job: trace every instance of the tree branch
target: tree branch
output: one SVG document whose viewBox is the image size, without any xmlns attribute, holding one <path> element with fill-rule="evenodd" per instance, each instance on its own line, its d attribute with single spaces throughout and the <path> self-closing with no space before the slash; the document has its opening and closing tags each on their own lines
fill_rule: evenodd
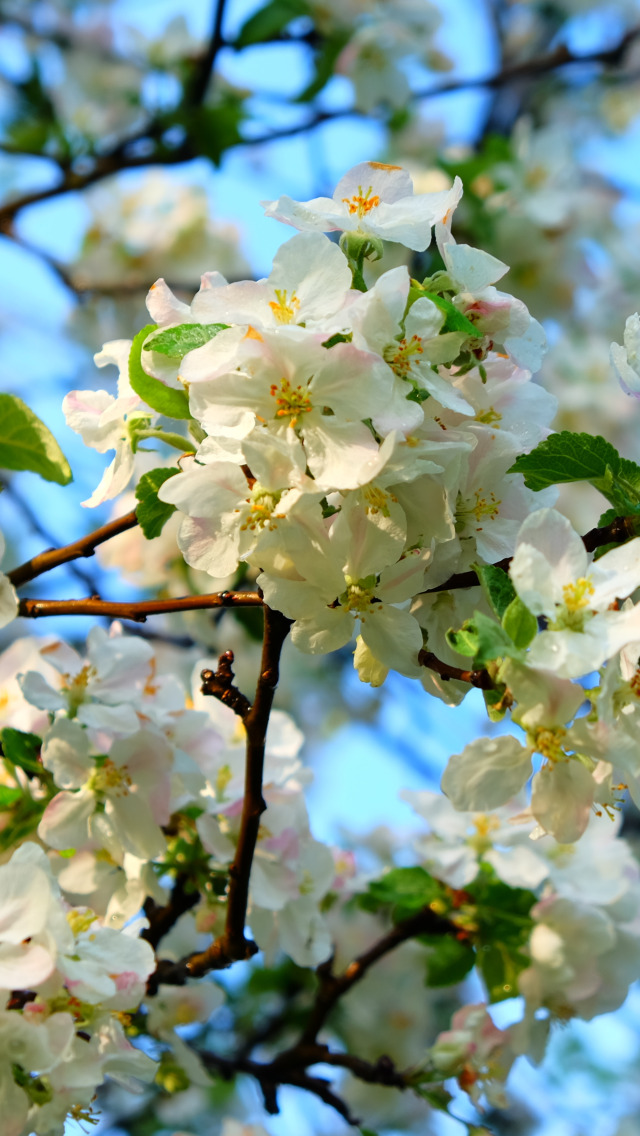
<svg viewBox="0 0 640 1136">
<path fill-rule="evenodd" d="M 186 96 L 186 101 L 195 106 L 199 105 L 204 101 L 219 52 L 225 43 L 222 30 L 226 0 L 216 0 L 212 32 L 206 51 L 199 61 Z"/>
<path fill-rule="evenodd" d="M 587 552 L 592 552 L 599 547 L 613 543 L 623 543 L 638 536 L 639 516 L 629 516 L 616 518 L 606 526 L 596 527 L 581 537 Z M 425 590 L 422 594 L 429 594 L 472 587 L 479 584 L 477 573 L 473 570 L 454 574 L 441 584 Z M 492 566 L 508 571 L 512 557 L 506 557 Z"/>
<path fill-rule="evenodd" d="M 263 606 L 261 593 L 246 591 L 216 593 L 136 602 L 106 601 L 97 596 L 86 599 L 58 600 L 21 599 L 19 605 L 19 615 L 24 618 L 37 618 L 61 615 L 82 615 L 103 616 L 115 619 L 124 619 L 144 623 L 149 616 L 185 611 L 238 607 Z"/>
<path fill-rule="evenodd" d="M 282 648 L 292 622 L 283 615 L 264 605 L 264 630 L 261 663 L 253 704 L 242 716 L 246 732 L 246 755 L 244 797 L 235 857 L 229 871 L 229 887 L 224 931 L 205 951 L 193 954 L 173 964 L 160 964 L 151 980 L 152 990 L 160 983 L 183 984 L 188 978 L 201 976 L 212 970 L 228 968 L 233 962 L 251 958 L 258 950 L 257 943 L 244 937 L 251 869 L 260 826 L 260 818 L 266 807 L 262 794 L 262 784 L 267 727 L 279 678 L 279 665 Z"/>
<path fill-rule="evenodd" d="M 7 575 L 14 587 L 19 587 L 58 566 L 80 558 L 92 556 L 98 546 L 115 536 L 138 525 L 137 514 L 133 511 L 110 522 L 87 535 L 65 546 L 49 549 L 10 571 Z"/>
<path fill-rule="evenodd" d="M 122 140 L 108 152 L 93 159 L 93 168 L 82 174 L 60 165 L 63 176 L 58 184 L 17 198 L 0 208 L 0 231 L 11 237 L 14 217 L 26 207 L 75 190 L 81 190 L 121 170 L 156 165 L 170 165 L 189 161 L 198 155 L 198 149 L 188 137 L 174 149 L 156 147 L 166 125 L 161 118 L 151 120 L 137 135 Z M 410 102 L 417 102 L 456 92 L 475 89 L 498 89 L 522 79 L 535 77 L 572 65 L 587 65 L 618 66 L 622 64 L 630 47 L 640 35 L 640 26 L 630 28 L 615 46 L 578 56 L 563 44 L 551 53 L 510 66 L 492 75 L 454 80 L 413 93 Z M 301 123 L 255 137 L 244 138 L 238 145 L 253 145 L 264 144 L 303 133 L 326 122 L 349 116 L 363 117 L 363 113 L 352 107 L 331 112 L 320 112 Z M 135 147 L 144 142 L 157 144 L 150 152 L 139 153 Z M 215 44 L 213 35 L 206 60 L 210 57 Z M 214 57 L 224 41 L 221 36 Z"/>
</svg>

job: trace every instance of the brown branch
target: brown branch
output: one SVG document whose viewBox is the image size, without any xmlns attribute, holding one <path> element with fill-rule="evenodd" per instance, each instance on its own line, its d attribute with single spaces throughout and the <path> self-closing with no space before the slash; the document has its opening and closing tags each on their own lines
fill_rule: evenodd
<svg viewBox="0 0 640 1136">
<path fill-rule="evenodd" d="M 186 101 L 192 105 L 198 106 L 204 101 L 220 50 L 225 44 L 222 28 L 226 4 L 226 0 L 216 0 L 212 32 L 206 50 L 198 63 L 186 96 Z"/>
<path fill-rule="evenodd" d="M 613 543 L 624 543 L 638 535 L 639 519 L 636 515 L 616 518 L 606 526 L 592 528 L 581 538 L 587 551 L 592 552 L 599 547 Z M 479 584 L 479 579 L 475 570 L 471 570 L 454 574 L 441 584 L 426 590 L 422 594 L 429 594 L 472 587 Z M 492 566 L 508 571 L 512 557 L 506 557 Z"/>
<path fill-rule="evenodd" d="M 339 999 L 364 977 L 370 968 L 380 959 L 395 949 L 402 943 L 421 934 L 440 935 L 457 934 L 457 930 L 453 924 L 435 913 L 428 906 L 414 915 L 398 923 L 386 934 L 349 964 L 341 975 L 335 976 L 332 971 L 332 959 L 321 965 L 316 971 L 320 985 L 306 1026 L 297 1045 L 290 1052 L 315 1044 L 318 1034 Z"/>
<path fill-rule="evenodd" d="M 292 622 L 280 613 L 264 605 L 264 630 L 261 663 L 253 705 L 242 715 L 246 733 L 246 757 L 244 795 L 238 840 L 234 860 L 229 870 L 229 887 L 224 931 L 205 951 L 192 954 L 174 963 L 160 963 L 150 982 L 156 986 L 161 982 L 182 985 L 189 977 L 199 977 L 212 970 L 228 968 L 233 962 L 251 958 L 258 950 L 257 943 L 244 937 L 251 870 L 262 813 L 267 809 L 262 794 L 262 782 L 267 728 L 279 675 L 279 665 L 282 648 Z"/>
<path fill-rule="evenodd" d="M 144 912 L 149 922 L 149 927 L 143 930 L 140 937 L 148 942 L 156 950 L 161 939 L 175 924 L 182 915 L 196 905 L 200 898 L 197 888 L 187 891 L 188 875 L 177 875 L 168 903 L 160 907 L 151 897 L 147 898 L 144 904 Z M 156 991 L 149 990 L 149 994 Z"/>
<path fill-rule="evenodd" d="M 438 659 L 436 655 L 424 649 L 419 652 L 418 659 L 419 664 L 438 673 L 443 679 L 448 680 L 454 679 L 463 682 L 480 689 L 487 690 L 495 689 L 495 683 L 486 669 L 466 670 L 448 664 Z"/>
<path fill-rule="evenodd" d="M 244 722 L 247 718 L 251 709 L 251 703 L 238 689 L 233 683 L 234 675 L 232 668 L 234 657 L 233 651 L 229 650 L 220 655 L 216 672 L 206 669 L 201 672 L 202 685 L 201 690 L 204 695 L 211 695 L 232 709 Z"/>
<path fill-rule="evenodd" d="M 135 602 L 106 601 L 97 596 L 86 599 L 56 600 L 22 599 L 19 604 L 19 615 L 25 618 L 37 618 L 59 615 L 93 615 L 144 623 L 149 616 L 179 612 L 220 608 L 262 606 L 263 600 L 260 593 L 247 591 L 217 593 Z"/>
<path fill-rule="evenodd" d="M 116 536 L 134 527 L 138 522 L 135 510 L 95 530 L 91 533 L 65 546 L 49 549 L 10 571 L 7 575 L 14 586 L 18 587 L 47 572 L 58 566 L 80 558 L 92 556 L 99 545 Z"/>
</svg>

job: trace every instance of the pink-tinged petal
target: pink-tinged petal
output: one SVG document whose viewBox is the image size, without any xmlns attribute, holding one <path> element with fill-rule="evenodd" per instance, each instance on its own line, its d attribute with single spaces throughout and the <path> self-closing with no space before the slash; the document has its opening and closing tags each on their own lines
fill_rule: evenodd
<svg viewBox="0 0 640 1136">
<path fill-rule="evenodd" d="M 172 325 L 177 325 L 188 322 L 193 322 L 189 306 L 176 298 L 162 277 L 151 286 L 145 303 L 153 320 L 161 327 Z"/>
</svg>

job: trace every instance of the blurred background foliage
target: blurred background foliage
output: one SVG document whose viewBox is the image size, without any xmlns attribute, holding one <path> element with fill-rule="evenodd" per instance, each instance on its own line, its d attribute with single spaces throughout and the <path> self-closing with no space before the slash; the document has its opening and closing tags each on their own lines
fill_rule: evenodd
<svg viewBox="0 0 640 1136">
<path fill-rule="evenodd" d="M 5 564 L 17 563 L 45 546 L 71 541 L 110 516 L 79 508 L 101 475 L 103 458 L 83 448 L 65 424 L 59 407 L 66 390 L 115 384 L 90 358 L 105 340 L 130 336 L 146 321 L 145 292 L 160 275 L 187 301 L 205 270 L 217 269 L 230 280 L 262 276 L 289 231 L 262 216 L 258 201 L 286 193 L 301 200 L 330 193 L 341 174 L 358 160 L 377 159 L 407 166 L 419 192 L 443 188 L 459 173 L 466 187 L 453 230 L 458 240 L 483 247 L 512 266 L 505 285 L 545 324 L 550 347 L 539 380 L 559 398 L 557 427 L 603 434 L 627 456 L 640 460 L 637 414 L 609 372 L 609 343 L 620 339 L 626 316 L 640 307 L 640 4 L 631 0 L 281 0 L 26 0 L 0 0 L 0 326 L 2 389 L 23 397 L 52 429 L 71 462 L 75 481 L 65 490 L 26 473 L 5 476 L 1 523 L 9 543 Z M 371 866 L 406 862 L 412 815 L 396 798 L 399 787 L 435 786 L 454 731 L 457 746 L 474 736 L 481 711 L 472 694 L 457 715 L 396 675 L 379 691 L 361 688 L 347 661 L 299 656 L 287 656 L 281 699 L 310 736 L 307 755 L 317 774 L 310 801 L 315 832 L 323 839 L 359 833 Z M 490 1120 L 499 1134 L 634 1136 L 639 1130 L 640 996 L 634 992 L 620 1012 L 560 1032 L 542 1069 L 519 1063 L 512 1076 L 513 1106 Z M 155 1091 L 135 1100 L 111 1091 L 100 1130 L 132 1136 L 219 1132 L 219 1115 L 250 1114 L 273 1135 L 338 1134 L 348 1129 L 326 1108 L 301 1102 L 295 1090 L 283 1090 L 281 1117 L 266 1120 L 253 1085 L 177 1088 L 166 1068 Z M 424 991 L 413 943 L 376 970 L 374 993 L 365 982 L 350 995 L 339 1027 L 344 1043 L 375 1059 L 381 1045 L 399 1063 L 431 1041 L 451 1013 L 451 994 Z M 37 591 L 43 598 L 101 594 L 110 599 L 213 589 L 212 579 L 187 568 L 177 554 L 172 521 L 151 545 L 135 529 L 107 545 L 95 562 L 62 568 Z M 243 964 L 228 977 L 229 1003 L 208 1025 L 221 1052 L 247 1033 L 283 1043 L 296 1020 L 310 975 L 291 964 L 260 971 Z M 140 632 L 154 637 L 165 666 L 188 672 L 204 651 L 234 648 L 240 684 L 251 685 L 258 644 L 250 612 L 167 617 Z M 452 1120 L 430 1119 L 421 1103 L 378 1087 L 367 1095 L 379 1132 L 462 1131 Z M 596 490 L 573 486 L 561 504 L 582 531 L 592 526 L 602 510 Z M 369 936 L 368 915 L 354 913 L 345 949 L 350 954 Z M 88 620 L 60 621 L 45 626 L 77 641 L 87 632 Z M 417 276 L 440 266 L 430 249 L 409 265 Z M 258 1136 L 262 1128 L 226 1128 L 224 1136 Z M 363 1086 L 350 1085 L 346 1094 L 356 1112 Z M 140 470 L 158 465 L 158 456 L 139 453 Z M 11 627 L 13 636 L 34 633 L 25 621 Z M 133 506 L 126 494 L 115 508 L 124 513 Z"/>
</svg>

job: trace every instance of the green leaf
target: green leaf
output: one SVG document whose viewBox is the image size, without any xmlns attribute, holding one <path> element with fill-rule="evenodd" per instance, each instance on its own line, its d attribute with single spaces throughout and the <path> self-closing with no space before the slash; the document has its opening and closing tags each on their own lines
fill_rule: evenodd
<svg viewBox="0 0 640 1136">
<path fill-rule="evenodd" d="M 158 497 L 158 491 L 161 485 L 171 477 L 180 472 L 178 469 L 157 468 L 148 472 L 142 476 L 136 488 L 136 497 L 139 502 L 136 513 L 141 528 L 145 537 L 150 540 L 159 536 L 166 522 L 175 511 L 176 507 L 172 504 L 161 501 Z"/>
<path fill-rule="evenodd" d="M 217 335 L 219 331 L 226 329 L 229 325 L 218 323 L 208 324 L 188 323 L 167 329 L 161 332 L 144 345 L 144 350 L 157 352 L 165 355 L 173 359 L 181 359 L 189 352 L 202 346 Z"/>
<path fill-rule="evenodd" d="M 518 974 L 530 964 L 530 959 L 524 952 L 534 925 L 530 912 L 538 898 L 528 889 L 510 887 L 498 879 L 491 872 L 481 871 L 475 881 L 465 889 L 476 904 L 475 919 L 478 928 L 473 938 L 477 949 L 477 965 L 481 972 L 492 1003 L 518 995 Z"/>
<path fill-rule="evenodd" d="M 271 0 L 271 2 L 260 8 L 249 17 L 242 26 L 233 46 L 237 49 L 264 42 L 269 40 L 285 29 L 292 20 L 310 14 L 308 5 L 302 0 Z"/>
<path fill-rule="evenodd" d="M 2 393 L 0 397 L 0 420 L 2 424 L 0 439 L 0 468 L 22 471 L 27 470 L 37 473 L 46 480 L 65 486 L 72 480 L 72 473 L 68 462 L 54 437 L 46 426 L 18 396 Z"/>
<path fill-rule="evenodd" d="M 188 398 L 185 392 L 167 386 L 159 380 L 147 374 L 142 367 L 141 357 L 143 342 L 156 329 L 156 325 L 148 325 L 140 330 L 133 340 L 129 360 L 129 379 L 132 388 L 146 404 L 159 413 L 173 418 L 182 419 L 191 418 Z"/>
<path fill-rule="evenodd" d="M 315 51 L 314 62 L 315 72 L 314 77 L 304 90 L 293 101 L 299 103 L 311 101 L 326 85 L 333 75 L 337 59 L 349 40 L 349 33 L 336 33 L 322 39 L 320 47 Z"/>
<path fill-rule="evenodd" d="M 504 569 L 491 565 L 473 564 L 481 585 L 488 601 L 498 618 L 502 620 L 504 613 L 516 596 L 515 590 L 508 574 Z"/>
<path fill-rule="evenodd" d="M 0 740 L 3 754 L 13 765 L 21 768 L 27 773 L 42 775 L 43 771 L 42 765 L 38 760 L 42 744 L 42 739 L 33 733 L 25 732 L 9 727 L 4 727 L 0 732 Z"/>
<path fill-rule="evenodd" d="M 435 292 L 426 292 L 424 293 L 445 315 L 445 320 L 442 330 L 450 332 L 463 332 L 468 336 L 476 338 L 481 337 L 482 333 L 476 327 L 464 314 L 459 311 L 451 301 Z"/>
<path fill-rule="evenodd" d="M 472 946 L 467 942 L 462 942 L 450 935 L 433 936 L 419 936 L 419 942 L 427 944 L 430 948 L 427 960 L 426 985 L 430 987 L 438 987 L 455 985 L 463 980 L 476 963 L 476 955 Z"/>
<path fill-rule="evenodd" d="M 508 472 L 523 474 L 527 487 L 537 492 L 552 485 L 571 482 L 587 481 L 602 493 L 617 510 L 631 513 L 640 510 L 640 467 L 630 460 L 622 458 L 613 445 L 600 436 L 562 431 L 551 435 L 528 454 L 520 455 Z"/>
<path fill-rule="evenodd" d="M 172 116 L 173 122 L 185 129 L 196 151 L 213 162 L 217 166 L 226 150 L 244 141 L 240 127 L 246 116 L 243 98 L 234 90 L 220 91 L 214 103 L 195 107 L 190 104 L 178 109 Z"/>
<path fill-rule="evenodd" d="M 537 633 L 538 627 L 537 620 L 517 595 L 505 610 L 502 619 L 502 627 L 518 648 L 523 649 L 527 647 Z"/>
<path fill-rule="evenodd" d="M 446 639 L 451 648 L 464 656 L 473 657 L 474 667 L 481 668 L 488 662 L 495 659 L 510 656 L 518 656 L 519 652 L 511 638 L 499 624 L 489 617 L 476 610 L 472 619 L 466 621 L 458 632 L 452 629 L 446 633 Z"/>
<path fill-rule="evenodd" d="M 358 896 L 358 905 L 368 911 L 377 911 L 382 907 L 391 907 L 394 923 L 409 917 L 436 900 L 442 898 L 447 894 L 443 883 L 433 878 L 425 869 L 418 867 L 393 869 L 377 880 L 370 882 L 367 892 Z"/>
<path fill-rule="evenodd" d="M 23 796 L 23 791 L 19 788 L 0 784 L 0 811 L 6 811 L 12 808 L 13 804 Z"/>
</svg>

